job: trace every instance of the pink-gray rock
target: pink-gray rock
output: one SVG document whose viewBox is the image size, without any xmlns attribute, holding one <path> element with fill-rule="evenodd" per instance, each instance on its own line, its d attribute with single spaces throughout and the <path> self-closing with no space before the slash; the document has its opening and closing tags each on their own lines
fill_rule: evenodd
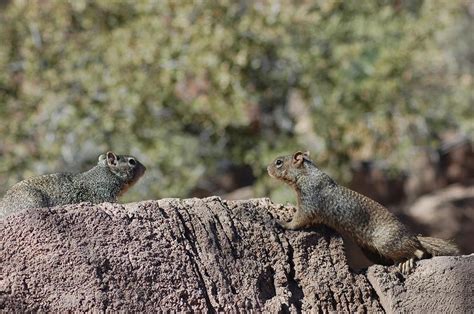
<svg viewBox="0 0 474 314">
<path fill-rule="evenodd" d="M 206 199 L 168 199 L 122 205 L 105 203 L 100 205 L 82 204 L 46 209 L 28 210 L 0 221 L 1 250 L 0 309 L 24 311 L 153 311 L 157 310 L 202 311 L 256 310 L 261 311 L 377 311 L 382 309 L 364 275 L 350 273 L 347 265 L 341 238 L 325 229 L 297 232 L 285 232 L 275 225 L 274 218 L 277 211 L 284 213 L 284 209 L 264 199 L 245 201 L 224 201 L 215 197 Z"/>
<path fill-rule="evenodd" d="M 417 262 L 417 266 L 413 272 L 404 278 L 394 267 L 389 268 L 376 265 L 369 267 L 367 274 L 369 280 L 379 296 L 381 304 L 387 313 L 413 312 L 424 313 L 474 313 L 474 254 L 464 256 L 447 257 L 443 256 Z"/>
<path fill-rule="evenodd" d="M 275 224 L 275 219 L 288 218 L 291 209 L 271 203 L 268 199 L 256 199 L 244 201 L 223 201 L 215 196 L 207 199 L 167 199 L 121 205 L 107 203 L 96 205 L 85 203 L 54 208 L 34 209 L 15 214 L 0 221 L 0 311 L 80 312 L 84 311 L 127 312 L 166 310 L 179 311 L 211 311 L 252 310 L 258 312 L 383 312 L 380 299 L 387 310 L 413 310 L 418 298 L 414 297 L 426 291 L 435 291 L 439 301 L 430 303 L 429 310 L 442 309 L 437 305 L 444 305 L 443 294 L 456 304 L 452 308 L 461 310 L 472 309 L 472 304 L 464 305 L 458 304 L 463 297 L 471 303 L 473 286 L 472 281 L 451 281 L 458 284 L 454 286 L 445 285 L 443 271 L 452 279 L 469 275 L 466 269 L 457 267 L 462 261 L 468 269 L 472 262 L 461 257 L 445 258 L 449 266 L 438 264 L 439 258 L 420 262 L 415 272 L 407 277 L 405 282 L 384 267 L 370 268 L 369 273 L 376 289 L 371 286 L 365 275 L 351 272 L 348 266 L 341 237 L 323 226 L 303 231 L 284 231 Z M 386 300 L 392 290 L 408 295 L 394 307 Z"/>
</svg>

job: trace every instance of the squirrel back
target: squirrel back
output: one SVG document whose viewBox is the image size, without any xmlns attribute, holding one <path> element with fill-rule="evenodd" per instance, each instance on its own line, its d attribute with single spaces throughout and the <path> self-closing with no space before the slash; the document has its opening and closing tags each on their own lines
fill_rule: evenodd
<svg viewBox="0 0 474 314">
<path fill-rule="evenodd" d="M 122 155 L 117 155 L 112 152 L 108 152 L 99 156 L 97 165 L 85 172 L 75 174 L 71 173 L 60 173 L 37 176 L 26 179 L 12 186 L 6 193 L 0 204 L 0 217 L 4 216 L 23 209 L 47 207 L 84 202 L 100 203 L 105 202 L 116 202 L 118 197 L 126 192 L 128 188 L 135 184 L 144 173 L 146 169 L 137 159 L 132 156 Z"/>
<path fill-rule="evenodd" d="M 444 240 L 417 236 L 412 233 L 399 221 L 397 217 L 376 201 L 338 184 L 326 174 L 319 169 L 309 158 L 309 153 L 298 152 L 293 155 L 277 157 L 267 168 L 269 175 L 286 183 L 293 187 L 297 194 L 298 208 L 291 222 L 281 224 L 286 228 L 295 230 L 307 226 L 319 224 L 324 224 L 352 238 L 359 246 L 368 258 L 376 263 L 385 264 L 400 263 L 415 258 L 419 258 L 436 255 L 449 255 L 458 254 L 458 249 L 452 244 Z"/>
</svg>

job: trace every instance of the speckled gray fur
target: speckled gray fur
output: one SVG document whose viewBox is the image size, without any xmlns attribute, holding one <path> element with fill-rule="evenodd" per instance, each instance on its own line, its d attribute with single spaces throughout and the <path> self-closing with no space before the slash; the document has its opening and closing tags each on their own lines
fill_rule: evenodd
<svg viewBox="0 0 474 314">
<path fill-rule="evenodd" d="M 285 182 L 294 188 L 297 194 L 298 208 L 291 222 L 281 223 L 284 228 L 293 230 L 322 223 L 331 227 L 339 232 L 350 236 L 373 262 L 381 264 L 390 264 L 402 262 L 414 258 L 427 257 L 431 255 L 451 255 L 458 254 L 457 247 L 445 240 L 417 236 L 412 233 L 390 212 L 384 207 L 371 199 L 338 184 L 331 178 L 320 170 L 316 166 L 309 158 L 309 154 L 298 152 L 293 155 L 278 157 L 268 167 L 268 171 L 271 176 Z"/>
<path fill-rule="evenodd" d="M 133 156 L 117 155 L 111 152 L 100 156 L 97 165 L 91 169 L 85 172 L 76 174 L 70 173 L 61 173 L 51 174 L 28 178 L 16 184 L 9 189 L 0 203 L 0 218 L 24 209 L 46 207 L 84 202 L 98 203 L 107 202 L 116 202 L 118 197 L 127 191 L 128 188 L 138 181 L 145 171 L 145 167 L 137 160 Z"/>
</svg>

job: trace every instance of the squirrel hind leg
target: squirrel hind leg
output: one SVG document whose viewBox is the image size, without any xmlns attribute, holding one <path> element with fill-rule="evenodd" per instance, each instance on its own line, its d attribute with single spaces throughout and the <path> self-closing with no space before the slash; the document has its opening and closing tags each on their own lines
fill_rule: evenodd
<svg viewBox="0 0 474 314">
<path fill-rule="evenodd" d="M 40 190 L 34 189 L 24 189 L 21 193 L 17 193 L 12 203 L 17 211 L 18 210 L 33 208 L 38 208 L 47 207 L 49 204 L 48 199 Z M 19 194 L 22 197 L 18 197 Z"/>
<path fill-rule="evenodd" d="M 360 248 L 366 257 L 372 262 L 376 264 L 384 265 L 385 266 L 393 265 L 395 263 L 392 259 L 385 257 L 378 252 L 374 250 L 367 247 L 364 247 L 359 245 Z"/>
<path fill-rule="evenodd" d="M 9 191 L 2 200 L 0 206 L 0 217 L 5 217 L 13 213 L 18 212 L 25 209 L 47 207 L 48 205 L 48 201 L 43 194 L 39 190 L 33 189 L 14 189 L 16 190 Z"/>
</svg>

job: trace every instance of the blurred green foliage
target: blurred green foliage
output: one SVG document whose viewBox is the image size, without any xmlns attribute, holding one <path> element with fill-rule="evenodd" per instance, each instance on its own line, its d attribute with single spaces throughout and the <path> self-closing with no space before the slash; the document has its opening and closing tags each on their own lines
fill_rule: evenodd
<svg viewBox="0 0 474 314">
<path fill-rule="evenodd" d="M 301 149 L 310 149 L 316 161 L 340 179 L 347 179 L 349 160 L 354 159 L 383 159 L 395 167 L 404 168 L 409 161 L 407 152 L 419 145 L 436 145 L 440 132 L 455 129 L 472 137 L 474 91 L 473 23 L 468 8 L 469 1 L 290 1 L 146 1 L 74 0 L 17 1 L 2 7 L 0 16 L 0 189 L 4 190 L 23 177 L 58 171 L 80 171 L 92 166 L 99 154 L 109 149 L 137 156 L 148 168 L 147 175 L 127 198 L 186 197 L 204 175 L 219 175 L 218 167 L 223 161 L 251 166 L 257 178 L 256 194 L 267 194 L 276 187 L 266 179 L 265 166 L 277 155 Z"/>
</svg>

